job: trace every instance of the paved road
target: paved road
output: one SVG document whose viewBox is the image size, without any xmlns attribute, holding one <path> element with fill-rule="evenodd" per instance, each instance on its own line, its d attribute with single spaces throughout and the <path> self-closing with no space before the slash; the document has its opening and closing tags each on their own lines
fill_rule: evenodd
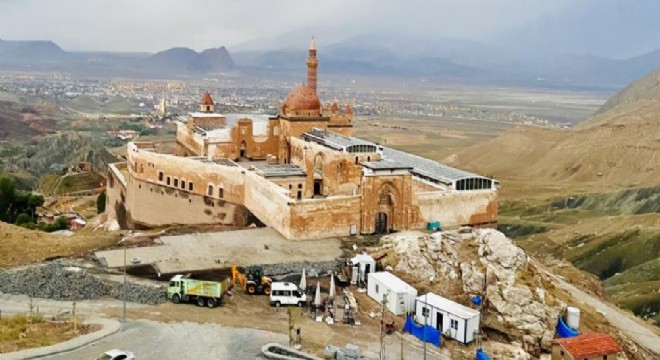
<svg viewBox="0 0 660 360">
<path fill-rule="evenodd" d="M 605 314 L 605 318 L 614 326 L 624 333 L 633 341 L 652 352 L 660 355 L 660 337 L 655 333 L 645 326 L 637 322 L 638 320 L 634 319 L 632 315 L 624 312 L 613 305 L 608 304 L 566 282 L 557 276 L 546 270 L 545 273 L 555 279 L 560 287 L 569 293 L 576 299 L 582 302 Z M 540 264 L 539 268 L 544 269 Z"/>
<path fill-rule="evenodd" d="M 228 328 L 213 324 L 181 323 L 163 323 L 146 320 L 132 320 L 127 323 L 122 331 L 98 342 L 72 352 L 43 358 L 48 360 L 96 359 L 98 355 L 109 349 L 117 348 L 132 351 L 139 360 L 159 359 L 197 359 L 202 360 L 206 359 L 221 360 L 227 359 L 246 360 L 253 360 L 258 357 L 264 344 L 271 342 L 289 343 L 286 335 L 251 329 Z"/>
</svg>

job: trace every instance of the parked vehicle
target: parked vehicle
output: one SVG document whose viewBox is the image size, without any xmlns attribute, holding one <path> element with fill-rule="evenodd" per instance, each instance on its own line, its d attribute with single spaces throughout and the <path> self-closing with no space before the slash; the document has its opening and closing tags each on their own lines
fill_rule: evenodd
<svg viewBox="0 0 660 360">
<path fill-rule="evenodd" d="M 299 287 L 292 283 L 286 282 L 274 282 L 271 284 L 270 301 L 270 305 L 273 306 L 279 307 L 283 305 L 295 305 L 301 307 L 307 304 L 307 296 Z"/>
<path fill-rule="evenodd" d="M 135 360 L 137 359 L 134 354 L 130 352 L 117 349 L 113 349 L 107 351 L 97 358 L 97 360 Z"/>
<path fill-rule="evenodd" d="M 223 296 L 229 288 L 229 281 L 225 282 L 206 281 L 187 278 L 182 275 L 176 275 L 170 280 L 167 294 L 168 298 L 175 304 L 182 302 L 196 302 L 198 306 L 205 306 L 212 308 L 220 304 Z"/>
<path fill-rule="evenodd" d="M 263 275 L 263 269 L 258 266 L 254 266 L 247 268 L 246 274 L 242 274 L 234 264 L 231 269 L 232 273 L 232 286 L 237 284 L 249 294 L 253 295 L 258 294 L 262 294 L 269 295 L 271 291 L 271 285 L 272 281 L 270 278 Z"/>
</svg>

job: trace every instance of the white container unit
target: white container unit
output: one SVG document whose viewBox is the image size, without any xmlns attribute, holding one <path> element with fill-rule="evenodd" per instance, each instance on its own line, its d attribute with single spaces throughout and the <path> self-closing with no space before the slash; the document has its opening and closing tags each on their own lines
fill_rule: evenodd
<svg viewBox="0 0 660 360">
<path fill-rule="evenodd" d="M 479 332 L 480 316 L 480 312 L 440 296 L 433 293 L 428 294 L 417 297 L 415 308 L 415 321 L 419 324 L 431 326 L 441 331 L 443 335 L 450 337 L 465 344 L 467 344 L 474 340 L 475 334 Z"/>
<path fill-rule="evenodd" d="M 415 301 L 417 294 L 417 290 L 391 273 L 387 272 L 368 273 L 368 279 L 367 294 L 373 299 L 381 303 L 385 295 L 387 298 L 387 309 L 396 315 L 400 315 L 414 311 Z"/>
<path fill-rule="evenodd" d="M 575 307 L 567 307 L 567 315 L 566 324 L 573 329 L 578 330 L 579 330 L 580 318 L 580 309 Z"/>
<path fill-rule="evenodd" d="M 358 281 L 366 281 L 369 273 L 376 271 L 376 263 L 374 259 L 370 256 L 366 254 L 359 254 L 351 259 L 351 264 L 358 267 Z"/>
</svg>

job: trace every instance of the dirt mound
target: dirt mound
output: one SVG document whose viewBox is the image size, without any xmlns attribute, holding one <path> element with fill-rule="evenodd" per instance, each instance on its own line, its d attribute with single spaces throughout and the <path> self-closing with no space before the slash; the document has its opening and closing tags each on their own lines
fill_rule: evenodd
<svg viewBox="0 0 660 360">
<path fill-rule="evenodd" d="M 606 102 L 598 111 L 598 113 L 604 113 L 612 109 L 623 105 L 630 104 L 643 100 L 660 100 L 660 69 L 657 69 L 650 74 L 632 83 Z"/>
<path fill-rule="evenodd" d="M 116 245 L 120 235 L 101 232 L 89 233 L 79 233 L 70 237 L 52 235 L 41 231 L 31 230 L 2 222 L 0 223 L 0 267 L 12 267 L 31 263 L 50 258 L 79 255 L 83 255 L 90 252 Z"/>
</svg>

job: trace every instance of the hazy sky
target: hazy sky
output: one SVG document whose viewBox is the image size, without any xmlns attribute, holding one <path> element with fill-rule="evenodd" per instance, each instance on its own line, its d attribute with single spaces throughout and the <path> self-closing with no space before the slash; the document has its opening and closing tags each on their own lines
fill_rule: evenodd
<svg viewBox="0 0 660 360">
<path fill-rule="evenodd" d="M 67 50 L 159 51 L 174 46 L 186 46 L 199 50 L 223 45 L 230 46 L 253 40 L 271 37 L 301 29 L 327 35 L 335 39 L 319 39 L 320 43 L 333 41 L 368 32 L 394 32 L 430 38 L 462 38 L 486 42 L 505 39 L 520 29 L 534 29 L 533 35 L 545 39 L 553 33 L 555 24 L 577 31 L 595 25 L 598 29 L 604 27 L 623 12 L 621 7 L 639 3 L 648 4 L 660 2 L 654 0 L 324 0 L 36 0 L 0 0 L 0 38 L 12 40 L 25 39 L 46 39 L 54 41 Z M 653 49 L 659 32 L 647 33 L 632 34 L 620 42 L 628 47 L 617 54 L 616 44 L 584 51 L 623 56 Z M 595 7 L 605 8 L 598 18 L 582 18 Z M 624 26 L 635 21 L 639 15 L 633 11 L 620 21 Z M 578 46 L 590 47 L 594 40 L 581 39 Z M 657 11 L 652 19 L 643 20 L 659 24 Z M 562 41 L 574 38 L 573 34 L 562 34 Z M 650 10 L 642 7 L 639 12 L 641 16 Z M 568 18 L 571 24 L 561 23 Z M 635 30 L 645 33 L 645 28 Z M 535 41 L 526 38 L 520 41 Z"/>
</svg>

